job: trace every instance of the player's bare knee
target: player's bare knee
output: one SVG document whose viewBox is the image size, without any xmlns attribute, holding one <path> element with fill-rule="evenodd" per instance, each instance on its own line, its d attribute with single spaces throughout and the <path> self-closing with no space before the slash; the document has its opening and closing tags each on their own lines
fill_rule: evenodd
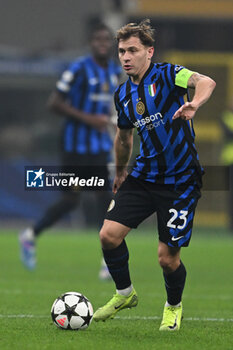
<svg viewBox="0 0 233 350">
<path fill-rule="evenodd" d="M 116 247 L 117 246 L 117 242 L 116 239 L 111 231 L 103 226 L 99 233 L 101 244 L 104 249 L 112 249 Z"/>
<path fill-rule="evenodd" d="M 170 273 L 176 270 L 177 266 L 177 265 L 176 261 L 169 256 L 164 256 L 160 255 L 158 261 L 159 259 L 159 263 L 161 267 L 165 273 Z"/>
<path fill-rule="evenodd" d="M 165 256 L 159 256 L 158 261 L 159 261 L 159 265 L 160 265 L 162 269 L 166 269 L 169 268 L 170 264 L 170 259 L 169 259 Z"/>
<path fill-rule="evenodd" d="M 105 226 L 103 226 L 100 231 L 99 234 L 100 240 L 102 245 L 106 243 L 107 243 L 108 239 L 108 231 L 103 227 Z"/>
<path fill-rule="evenodd" d="M 165 244 L 163 242 L 159 242 L 158 253 L 158 260 L 161 267 L 165 273 L 170 273 L 176 270 L 180 264 L 180 248 L 176 247 L 169 247 Z"/>
</svg>

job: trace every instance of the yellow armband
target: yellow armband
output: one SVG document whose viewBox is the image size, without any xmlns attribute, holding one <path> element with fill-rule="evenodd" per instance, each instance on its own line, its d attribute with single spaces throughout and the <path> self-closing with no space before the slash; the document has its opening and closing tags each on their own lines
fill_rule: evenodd
<svg viewBox="0 0 233 350">
<path fill-rule="evenodd" d="M 183 68 L 176 74 L 175 81 L 175 85 L 186 89 L 188 86 L 188 81 L 191 76 L 194 72 L 189 70 L 185 68 Z"/>
</svg>

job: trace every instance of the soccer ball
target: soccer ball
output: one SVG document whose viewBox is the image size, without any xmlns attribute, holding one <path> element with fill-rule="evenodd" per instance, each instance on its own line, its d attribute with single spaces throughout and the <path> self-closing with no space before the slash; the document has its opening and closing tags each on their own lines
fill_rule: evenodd
<svg viewBox="0 0 233 350">
<path fill-rule="evenodd" d="M 86 329 L 90 325 L 93 315 L 93 308 L 90 302 L 85 296 L 80 293 L 74 292 L 68 292 L 63 294 L 55 300 L 52 306 L 51 311 L 51 316 L 54 323 L 57 327 L 64 329 L 78 330 L 82 330 Z"/>
</svg>

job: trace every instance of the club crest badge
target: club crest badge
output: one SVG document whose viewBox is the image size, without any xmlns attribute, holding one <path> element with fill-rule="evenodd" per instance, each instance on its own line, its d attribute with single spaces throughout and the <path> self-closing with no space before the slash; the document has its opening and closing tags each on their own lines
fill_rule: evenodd
<svg viewBox="0 0 233 350">
<path fill-rule="evenodd" d="M 139 115 L 143 115 L 145 111 L 145 106 L 143 102 L 142 101 L 138 101 L 140 102 L 137 102 L 136 107 L 136 111 Z"/>
</svg>

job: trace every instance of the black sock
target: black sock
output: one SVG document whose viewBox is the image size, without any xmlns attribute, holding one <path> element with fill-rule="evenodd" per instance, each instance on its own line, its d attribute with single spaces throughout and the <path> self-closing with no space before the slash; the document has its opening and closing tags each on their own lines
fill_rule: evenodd
<svg viewBox="0 0 233 350">
<path fill-rule="evenodd" d="M 103 249 L 103 253 L 106 264 L 113 279 L 116 285 L 116 289 L 123 289 L 128 288 L 131 284 L 131 283 L 128 264 L 129 255 L 127 246 L 125 240 L 123 240 L 123 242 L 116 248 L 109 250 Z"/>
<path fill-rule="evenodd" d="M 169 274 L 167 274 L 163 273 L 164 278 L 165 282 L 165 285 L 167 293 L 167 302 L 171 305 L 177 305 L 181 300 L 183 291 L 185 284 L 186 275 L 186 271 L 185 267 L 182 262 L 181 262 L 180 266 L 173 272 Z"/>
<path fill-rule="evenodd" d="M 48 209 L 42 218 L 35 224 L 34 229 L 33 227 L 36 236 L 37 236 L 45 229 L 53 225 L 77 206 L 78 202 L 79 195 L 77 193 L 76 199 L 73 193 L 71 196 L 65 197 L 64 197 L 59 201 L 50 207 Z"/>
</svg>

